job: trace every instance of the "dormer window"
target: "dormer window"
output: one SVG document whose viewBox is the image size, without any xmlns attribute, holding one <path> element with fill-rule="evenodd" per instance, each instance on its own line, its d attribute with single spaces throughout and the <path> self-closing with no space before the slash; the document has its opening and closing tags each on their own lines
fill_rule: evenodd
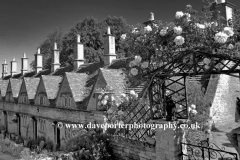
<svg viewBox="0 0 240 160">
<path fill-rule="evenodd" d="M 26 93 L 22 93 L 20 96 L 20 103 L 27 103 L 28 101 L 27 102 L 28 98 L 28 97 Z"/>
<path fill-rule="evenodd" d="M 38 104 L 43 106 L 47 105 L 47 97 L 45 93 L 40 93 L 42 94 L 38 94 L 39 99 Z"/>
<path fill-rule="evenodd" d="M 66 108 L 70 108 L 71 106 L 71 95 L 69 94 L 62 94 L 61 97 L 61 106 Z"/>
<path fill-rule="evenodd" d="M 13 97 L 12 92 L 7 92 L 6 95 L 6 102 L 14 102 L 14 101 Z"/>
</svg>

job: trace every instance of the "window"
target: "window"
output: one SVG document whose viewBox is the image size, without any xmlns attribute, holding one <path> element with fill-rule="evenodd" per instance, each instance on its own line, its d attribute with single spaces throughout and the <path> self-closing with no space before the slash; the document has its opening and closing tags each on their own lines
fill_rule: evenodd
<svg viewBox="0 0 240 160">
<path fill-rule="evenodd" d="M 66 96 L 64 99 L 64 106 L 67 107 L 68 106 L 67 103 L 68 98 Z"/>
<path fill-rule="evenodd" d="M 40 105 L 44 105 L 44 97 L 42 96 L 40 96 Z"/>
<path fill-rule="evenodd" d="M 27 125 L 27 116 L 23 115 L 22 114 L 23 125 L 27 126 L 25 125 Z"/>
<path fill-rule="evenodd" d="M 61 98 L 61 106 L 64 107 L 71 107 L 71 97 L 68 95 L 63 95 Z"/>
</svg>

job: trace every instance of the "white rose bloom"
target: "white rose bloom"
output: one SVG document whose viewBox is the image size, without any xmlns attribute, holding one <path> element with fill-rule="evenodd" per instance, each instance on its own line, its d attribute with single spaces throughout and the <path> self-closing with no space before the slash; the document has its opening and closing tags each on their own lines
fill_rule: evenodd
<svg viewBox="0 0 240 160">
<path fill-rule="evenodd" d="M 165 36 L 167 33 L 167 29 L 162 29 L 160 32 L 161 37 L 162 36 Z"/>
<path fill-rule="evenodd" d="M 146 68 L 148 68 L 148 62 L 143 62 L 141 65 L 141 67 L 145 69 Z"/>
<path fill-rule="evenodd" d="M 101 106 L 101 102 L 99 100 L 98 105 L 99 106 Z"/>
<path fill-rule="evenodd" d="M 126 34 L 122 34 L 121 37 L 122 40 L 125 40 L 126 38 Z"/>
<path fill-rule="evenodd" d="M 119 121 L 119 125 L 123 125 L 125 123 L 123 121 Z"/>
<path fill-rule="evenodd" d="M 176 12 L 176 16 L 175 14 L 176 19 L 179 19 L 185 14 L 181 11 Z"/>
<path fill-rule="evenodd" d="M 214 38 L 217 43 L 222 43 L 222 44 L 226 42 L 228 38 L 228 35 L 223 32 L 220 32 L 216 33 Z"/>
<path fill-rule="evenodd" d="M 179 26 L 177 27 L 172 28 L 174 29 L 174 33 L 180 35 L 182 32 L 182 28 Z"/>
<path fill-rule="evenodd" d="M 174 41 L 176 44 L 177 45 L 182 45 L 185 41 L 183 37 L 181 36 L 177 36 L 174 40 Z"/>
<path fill-rule="evenodd" d="M 113 113 L 113 111 L 110 107 L 110 109 L 108 109 L 107 113 L 109 114 Z"/>
<path fill-rule="evenodd" d="M 136 68 L 132 68 L 130 71 L 131 74 L 135 76 L 138 74 L 138 70 Z"/>
<path fill-rule="evenodd" d="M 188 112 L 190 112 L 192 110 L 191 107 L 188 107 Z"/>
<path fill-rule="evenodd" d="M 107 103 L 107 100 L 105 99 L 100 102 L 104 105 L 108 104 Z"/>
<path fill-rule="evenodd" d="M 234 47 L 232 44 L 229 44 L 228 49 L 232 50 Z"/>
<path fill-rule="evenodd" d="M 195 110 L 191 110 L 191 113 L 196 114 L 197 114 L 197 111 Z"/>
<path fill-rule="evenodd" d="M 129 67 L 132 67 L 137 65 L 138 64 L 134 61 L 132 61 L 129 63 Z"/>
<path fill-rule="evenodd" d="M 134 90 L 132 90 L 129 92 L 131 95 L 135 95 L 136 94 Z"/>
<path fill-rule="evenodd" d="M 229 27 L 225 27 L 223 31 L 223 32 L 229 36 L 230 37 L 234 35 L 233 29 Z"/>
<path fill-rule="evenodd" d="M 123 115 L 124 113 L 124 112 L 120 110 L 119 112 L 118 110 L 118 115 Z"/>
<path fill-rule="evenodd" d="M 139 64 L 140 62 L 141 64 L 142 58 L 140 56 L 135 56 L 135 62 Z"/>
<path fill-rule="evenodd" d="M 127 95 L 123 93 L 123 94 L 120 95 L 125 98 L 126 96 Z"/>
<path fill-rule="evenodd" d="M 196 23 L 196 26 L 200 29 L 205 29 L 207 27 L 203 24 Z"/>
<path fill-rule="evenodd" d="M 191 107 L 193 110 L 196 109 L 196 105 L 192 104 Z"/>
<path fill-rule="evenodd" d="M 188 13 L 184 13 L 185 17 L 186 15 L 187 21 L 191 21 L 190 20 L 191 15 Z"/>
<path fill-rule="evenodd" d="M 107 100 L 109 97 L 107 94 L 104 98 Z"/>
<path fill-rule="evenodd" d="M 102 95 L 99 95 L 98 97 L 99 101 L 102 97 Z"/>
<path fill-rule="evenodd" d="M 144 27 L 144 32 L 151 32 L 152 30 L 151 26 L 147 25 L 149 26 Z"/>
</svg>

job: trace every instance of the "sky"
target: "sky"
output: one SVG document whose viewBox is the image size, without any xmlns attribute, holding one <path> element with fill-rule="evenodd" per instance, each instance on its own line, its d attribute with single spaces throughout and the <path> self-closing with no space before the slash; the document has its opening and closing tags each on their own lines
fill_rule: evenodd
<svg viewBox="0 0 240 160">
<path fill-rule="evenodd" d="M 24 51 L 29 59 L 29 63 L 34 60 L 34 55 L 37 51 L 37 47 L 44 41 L 49 33 L 59 26 L 65 34 L 68 30 L 78 22 L 88 16 L 92 16 L 98 20 L 102 20 L 108 16 L 121 16 L 125 18 L 128 24 L 142 23 L 148 20 L 150 16 L 149 12 L 153 12 L 155 19 L 165 22 L 173 21 L 176 11 L 184 11 L 186 5 L 191 4 L 195 10 L 200 11 L 203 4 L 201 0 L 0 0 L 0 64 L 6 59 L 9 67 L 8 72 L 10 72 L 10 62 L 14 57 L 18 64 L 18 72 L 20 72 L 21 66 L 21 59 L 22 58 Z M 240 0 L 228 0 L 228 2 L 235 4 L 237 9 L 240 9 Z M 2 65 L 0 65 L 0 72 L 2 73 Z"/>
</svg>

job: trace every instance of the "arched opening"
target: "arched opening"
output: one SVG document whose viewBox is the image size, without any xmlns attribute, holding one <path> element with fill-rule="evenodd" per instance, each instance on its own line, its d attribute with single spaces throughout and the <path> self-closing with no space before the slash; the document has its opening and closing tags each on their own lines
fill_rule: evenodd
<svg viewBox="0 0 240 160">
<path fill-rule="evenodd" d="M 5 111 L 3 111 L 4 117 L 4 124 L 6 131 L 7 133 L 8 131 L 8 125 L 7 116 L 7 112 Z"/>
<path fill-rule="evenodd" d="M 36 140 L 37 138 L 37 121 L 35 117 L 32 117 L 32 121 L 33 125 L 32 123 L 33 127 L 33 139 Z"/>
<path fill-rule="evenodd" d="M 60 133 L 60 129 L 57 124 L 59 123 L 55 121 L 52 123 L 56 124 L 54 126 L 54 142 L 56 145 L 56 150 L 59 150 L 61 145 Z"/>
<path fill-rule="evenodd" d="M 17 122 L 17 133 L 20 137 L 21 135 L 21 119 L 19 114 L 17 112 L 16 116 Z"/>
</svg>

